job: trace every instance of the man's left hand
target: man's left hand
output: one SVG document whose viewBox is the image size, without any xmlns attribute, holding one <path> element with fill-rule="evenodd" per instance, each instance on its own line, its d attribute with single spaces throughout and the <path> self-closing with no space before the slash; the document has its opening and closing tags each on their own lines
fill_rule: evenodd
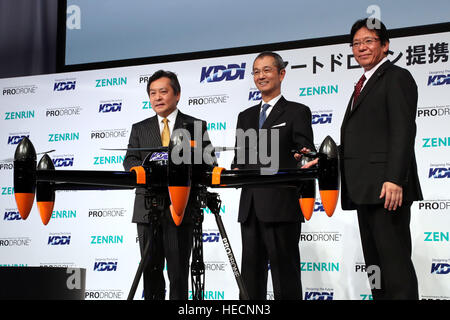
<svg viewBox="0 0 450 320">
<path fill-rule="evenodd" d="M 385 197 L 385 201 L 384 208 L 389 210 L 390 211 L 395 210 L 402 205 L 403 195 L 403 191 L 402 187 L 394 183 L 390 182 L 385 182 L 382 187 L 382 189 L 379 197 L 381 200 L 384 196 Z"/>
</svg>

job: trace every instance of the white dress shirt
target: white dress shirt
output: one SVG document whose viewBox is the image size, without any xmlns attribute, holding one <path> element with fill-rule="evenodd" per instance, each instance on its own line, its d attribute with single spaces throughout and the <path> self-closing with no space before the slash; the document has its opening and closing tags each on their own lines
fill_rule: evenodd
<svg viewBox="0 0 450 320">
<path fill-rule="evenodd" d="M 366 78 L 361 89 L 361 92 L 368 81 L 369 79 L 382 64 L 388 60 L 387 57 L 384 57 L 380 62 L 371 69 L 365 72 L 364 74 Z"/>
<path fill-rule="evenodd" d="M 172 135 L 172 131 L 173 132 L 176 119 L 178 113 L 178 109 L 176 108 L 172 113 L 167 116 L 170 135 Z M 164 124 L 163 119 L 165 118 L 158 115 L 157 116 L 159 125 L 160 133 L 161 135 L 164 127 Z"/>
<path fill-rule="evenodd" d="M 261 106 L 263 106 L 264 104 L 268 104 L 271 106 L 267 108 L 266 113 L 266 119 L 267 119 L 270 113 L 274 106 L 278 101 L 281 98 L 282 94 L 281 94 L 267 102 L 261 100 Z M 261 109 L 260 113 L 262 111 L 262 107 Z"/>
</svg>

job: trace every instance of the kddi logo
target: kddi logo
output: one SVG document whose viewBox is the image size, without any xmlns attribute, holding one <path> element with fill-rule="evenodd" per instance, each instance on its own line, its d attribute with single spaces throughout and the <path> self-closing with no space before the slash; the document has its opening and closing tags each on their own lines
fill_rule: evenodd
<svg viewBox="0 0 450 320">
<path fill-rule="evenodd" d="M 48 245 L 56 246 L 61 245 L 70 245 L 71 239 L 71 235 L 69 234 L 50 234 L 48 240 Z"/>
<path fill-rule="evenodd" d="M 62 155 L 60 156 L 55 156 L 52 160 L 53 163 L 55 167 L 72 167 L 74 163 L 74 156 L 72 155 Z"/>
<path fill-rule="evenodd" d="M 5 209 L 4 216 L 4 221 L 16 221 L 21 220 L 21 217 L 18 211 L 14 209 Z"/>
<path fill-rule="evenodd" d="M 15 134 L 13 133 L 8 136 L 7 144 L 10 145 L 16 145 L 25 137 L 29 138 L 29 133 L 19 133 Z"/>
<path fill-rule="evenodd" d="M 330 289 L 312 289 L 305 291 L 305 295 L 304 300 L 333 300 L 334 294 L 334 292 Z"/>
<path fill-rule="evenodd" d="M 122 101 L 118 100 L 120 101 L 105 101 L 100 103 L 99 106 L 99 113 L 107 113 L 120 112 L 122 108 Z"/>
<path fill-rule="evenodd" d="M 431 274 L 436 274 L 440 275 L 445 274 L 449 274 L 450 272 L 450 264 L 446 263 L 439 262 L 437 263 L 432 263 L 431 268 Z"/>
<path fill-rule="evenodd" d="M 240 80 L 244 79 L 246 63 L 241 63 L 241 65 L 235 64 L 228 64 L 227 66 L 221 65 L 212 66 L 206 67 L 202 67 L 200 81 L 200 83 L 209 82 L 219 82 L 224 80 L 229 81 L 240 79 Z"/>
<path fill-rule="evenodd" d="M 111 261 L 107 260 L 103 261 L 104 260 L 99 260 L 95 262 L 94 265 L 93 271 L 102 272 L 117 271 L 117 267 L 118 263 L 116 260 Z"/>
<path fill-rule="evenodd" d="M 450 74 L 446 73 L 440 73 L 442 74 L 431 75 L 428 77 L 428 81 L 427 86 L 431 86 L 429 85 L 435 86 L 446 85 L 450 84 Z"/>
<path fill-rule="evenodd" d="M 66 91 L 75 90 L 76 83 L 75 79 L 64 79 L 62 80 L 55 80 L 53 91 Z"/>
</svg>

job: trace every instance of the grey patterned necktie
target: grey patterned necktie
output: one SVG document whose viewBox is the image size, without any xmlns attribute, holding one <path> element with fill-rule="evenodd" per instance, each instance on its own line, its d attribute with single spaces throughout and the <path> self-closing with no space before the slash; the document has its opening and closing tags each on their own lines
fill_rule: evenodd
<svg viewBox="0 0 450 320">
<path fill-rule="evenodd" d="M 267 110 L 270 106 L 270 104 L 263 104 L 262 106 L 262 110 L 260 114 L 259 121 L 259 128 L 263 128 L 262 127 L 266 119 L 266 112 Z"/>
</svg>

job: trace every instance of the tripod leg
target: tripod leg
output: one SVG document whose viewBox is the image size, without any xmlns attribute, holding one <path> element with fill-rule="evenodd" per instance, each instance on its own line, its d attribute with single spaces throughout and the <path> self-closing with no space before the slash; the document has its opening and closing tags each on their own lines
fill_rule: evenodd
<svg viewBox="0 0 450 320">
<path fill-rule="evenodd" d="M 230 264 L 238 286 L 240 291 L 240 295 L 243 300 L 250 300 L 245 286 L 242 280 L 242 278 L 235 258 L 227 235 L 221 218 L 219 213 L 211 210 L 214 214 L 219 231 L 220 232 L 227 256 L 229 260 Z"/>
<path fill-rule="evenodd" d="M 133 300 L 142 274 L 143 272 L 144 267 L 146 264 L 151 248 L 150 241 L 147 241 L 146 245 L 145 246 L 143 254 L 133 281 L 127 300 Z"/>
<path fill-rule="evenodd" d="M 145 266 L 149 263 L 151 263 L 151 257 L 156 255 L 157 246 L 155 244 L 157 240 L 158 232 L 159 219 L 157 215 L 153 215 L 150 219 L 150 223 L 149 227 L 150 231 L 148 239 L 144 247 L 144 252 L 143 250 L 142 256 L 131 287 L 127 300 L 133 300 L 136 291 Z"/>
<path fill-rule="evenodd" d="M 193 300 L 204 300 L 204 287 L 205 267 L 203 259 L 203 242 L 202 224 L 203 218 L 202 213 L 200 208 L 198 215 L 194 224 L 193 235 L 192 261 L 191 264 L 191 278 L 192 296 Z"/>
</svg>

